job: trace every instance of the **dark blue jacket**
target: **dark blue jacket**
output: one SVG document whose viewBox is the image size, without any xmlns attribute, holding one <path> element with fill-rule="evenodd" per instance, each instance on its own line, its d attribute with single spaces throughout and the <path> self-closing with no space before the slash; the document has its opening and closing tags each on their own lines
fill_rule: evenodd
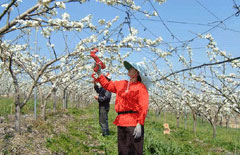
<svg viewBox="0 0 240 155">
<path fill-rule="evenodd" d="M 99 95 L 98 97 L 98 101 L 101 107 L 102 106 L 108 106 L 109 108 L 109 103 L 111 99 L 111 93 L 110 92 L 106 90 L 102 87 L 99 88 L 98 85 L 94 85 L 94 88 Z"/>
</svg>

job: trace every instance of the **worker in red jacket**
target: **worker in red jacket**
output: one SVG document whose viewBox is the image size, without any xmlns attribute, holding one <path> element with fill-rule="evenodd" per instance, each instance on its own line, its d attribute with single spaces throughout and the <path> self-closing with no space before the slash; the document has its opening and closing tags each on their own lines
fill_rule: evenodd
<svg viewBox="0 0 240 155">
<path fill-rule="evenodd" d="M 101 74 L 101 67 L 99 67 L 98 74 L 98 79 L 103 88 L 111 92 L 116 93 L 115 110 L 118 114 L 114 122 L 113 122 L 118 128 L 118 151 L 119 155 L 139 155 L 143 154 L 144 130 L 144 122 L 148 111 L 149 97 L 148 91 L 147 87 L 149 87 L 149 81 L 144 71 L 143 67 L 141 67 L 141 63 L 131 63 L 124 60 L 124 65 L 128 72 L 128 76 L 130 77 L 130 81 L 125 80 L 117 81 L 108 81 L 105 76 Z"/>
</svg>

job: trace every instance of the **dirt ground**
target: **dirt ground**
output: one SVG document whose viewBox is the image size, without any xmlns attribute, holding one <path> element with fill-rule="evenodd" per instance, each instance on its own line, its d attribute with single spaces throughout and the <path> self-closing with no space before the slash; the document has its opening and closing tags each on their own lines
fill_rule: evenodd
<svg viewBox="0 0 240 155">
<path fill-rule="evenodd" d="M 47 121 L 40 121 L 42 120 L 35 121 L 33 115 L 23 115 L 22 118 L 21 132 L 20 134 L 14 131 L 14 117 L 13 115 L 9 115 L 7 119 L 1 121 L 0 126 L 0 155 L 8 154 L 25 155 L 41 155 L 52 154 L 50 150 L 47 149 L 46 144 L 46 139 L 54 135 L 48 134 L 50 133 L 56 133 L 63 132 L 66 130 L 64 126 L 65 122 L 72 118 L 71 117 L 67 115 L 63 114 L 63 117 L 61 114 L 61 119 L 51 120 L 51 122 Z M 51 129 L 45 127 L 50 124 L 54 126 L 52 129 L 55 131 L 47 131 Z"/>
</svg>

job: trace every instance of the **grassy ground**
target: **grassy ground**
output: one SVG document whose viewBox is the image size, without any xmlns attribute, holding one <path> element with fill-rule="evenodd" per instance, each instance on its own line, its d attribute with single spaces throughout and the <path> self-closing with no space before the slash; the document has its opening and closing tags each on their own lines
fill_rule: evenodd
<svg viewBox="0 0 240 155">
<path fill-rule="evenodd" d="M 74 108 L 70 108 L 66 111 L 60 111 L 56 114 L 52 113 L 48 113 L 47 122 L 36 126 L 33 125 L 34 130 L 40 130 L 47 134 L 44 136 L 44 141 L 46 148 L 52 152 L 52 154 L 72 154 L 70 155 L 82 154 L 87 155 L 102 154 L 117 155 L 117 134 L 116 127 L 111 123 L 114 121 L 116 114 L 114 110 L 114 105 L 111 105 L 111 109 L 109 113 L 109 120 L 110 136 L 102 137 L 100 127 L 98 123 L 98 108 L 97 103 L 91 105 L 90 106 L 78 109 Z M 181 120 L 180 127 L 176 129 L 176 120 L 174 116 L 175 115 L 167 114 L 166 121 L 169 125 L 171 130 L 171 135 L 163 135 L 163 115 L 156 116 L 150 111 L 145 123 L 145 130 L 144 153 L 146 155 L 160 154 L 173 155 L 181 155 L 196 154 L 203 155 L 210 154 L 208 155 L 233 154 L 240 154 L 240 129 L 229 129 L 221 127 L 217 127 L 217 138 L 212 140 L 212 130 L 210 125 L 206 122 L 198 120 L 197 125 L 197 137 L 194 137 L 191 117 L 187 122 L 187 129 L 184 129 L 184 125 L 183 120 Z M 0 99 L 0 115 L 5 116 L 9 113 L 11 113 L 11 106 L 12 102 L 8 99 Z M 24 113 L 31 113 L 33 110 L 32 101 L 24 108 Z M 62 120 L 62 123 L 56 123 L 61 120 Z M 56 128 L 60 128 L 57 131 Z"/>
</svg>

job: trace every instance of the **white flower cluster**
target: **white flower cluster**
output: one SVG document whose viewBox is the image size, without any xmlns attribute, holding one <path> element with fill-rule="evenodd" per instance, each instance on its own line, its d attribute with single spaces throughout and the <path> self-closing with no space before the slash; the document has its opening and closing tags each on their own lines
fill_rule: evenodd
<svg viewBox="0 0 240 155">
<path fill-rule="evenodd" d="M 130 31 L 132 34 L 130 35 L 134 35 L 133 36 L 138 34 L 138 30 L 132 27 L 131 26 Z"/>
<path fill-rule="evenodd" d="M 232 67 L 235 68 L 240 68 L 240 60 L 235 60 L 231 62 Z"/>
<path fill-rule="evenodd" d="M 153 40 L 148 39 L 144 39 L 144 43 L 145 42 L 147 47 L 154 46 L 155 46 L 162 42 L 163 38 L 162 40 L 162 37 L 158 37 L 158 38 L 152 41 Z"/>
<path fill-rule="evenodd" d="M 56 6 L 62 9 L 66 9 L 66 6 L 64 2 L 56 2 Z"/>
<path fill-rule="evenodd" d="M 70 15 L 67 13 L 63 13 L 62 15 L 62 19 L 67 22 L 68 21 L 70 20 Z"/>
<path fill-rule="evenodd" d="M 6 8 L 7 8 L 9 4 L 7 3 L 3 4 L 1 4 L 1 7 Z"/>
<path fill-rule="evenodd" d="M 115 16 L 115 18 L 110 21 L 113 23 L 115 23 L 117 20 L 118 22 L 119 16 Z"/>
<path fill-rule="evenodd" d="M 213 36 L 212 38 L 211 34 L 205 34 L 207 35 L 202 35 L 198 36 L 201 38 L 205 38 L 209 40 L 209 42 L 207 46 L 208 50 L 206 52 L 208 56 L 210 61 L 220 62 L 219 61 L 218 59 L 222 57 L 225 59 L 223 60 L 229 59 L 231 58 L 231 54 L 227 54 L 227 52 L 223 50 L 221 50 L 217 47 L 217 43 L 215 42 Z"/>
<path fill-rule="evenodd" d="M 45 29 L 44 27 L 41 33 L 44 37 L 48 38 L 54 30 L 54 29 L 50 27 L 46 27 Z"/>
<path fill-rule="evenodd" d="M 152 15 L 154 16 L 158 16 L 158 13 L 155 11 L 153 11 Z"/>
<path fill-rule="evenodd" d="M 92 15 L 90 14 L 88 15 L 82 19 L 81 18 L 81 22 L 86 23 L 90 23 L 90 22 L 92 19 Z"/>
<path fill-rule="evenodd" d="M 62 19 L 57 18 L 55 19 L 50 19 L 48 20 L 49 26 L 50 26 L 55 30 L 60 30 L 60 28 L 63 28 L 63 30 L 75 30 L 80 32 L 85 26 L 84 24 L 86 24 L 86 26 L 92 30 L 95 30 L 96 28 L 91 22 L 92 15 L 89 15 L 85 17 L 79 21 L 70 21 L 70 15 L 67 13 L 63 13 L 62 15 Z M 50 30 L 49 32 L 51 32 Z"/>
<path fill-rule="evenodd" d="M 163 49 L 157 48 L 151 48 L 151 52 L 152 51 L 159 56 L 159 57 L 164 59 L 165 58 L 168 56 L 171 56 L 171 52 L 163 51 L 161 50 Z"/>
<path fill-rule="evenodd" d="M 101 19 L 99 21 L 98 19 L 98 23 L 101 25 L 104 25 L 106 23 L 105 19 Z"/>
<path fill-rule="evenodd" d="M 52 0 L 41 0 L 43 1 L 39 1 L 41 5 L 48 6 Z"/>
<path fill-rule="evenodd" d="M 121 5 L 121 4 L 125 6 L 126 4 L 128 6 L 133 10 L 139 11 L 141 8 L 141 6 L 139 6 L 135 5 L 135 4 L 134 0 L 95 0 L 98 2 L 104 3 L 108 5 L 114 6 L 115 5 Z"/>
<path fill-rule="evenodd" d="M 23 26 L 33 27 L 37 27 L 40 26 L 40 22 L 35 20 L 17 20 L 17 22 Z M 40 19 L 39 19 L 40 21 L 42 20 Z"/>
<path fill-rule="evenodd" d="M 165 2 L 167 1 L 165 0 L 154 0 L 160 4 L 161 4 Z"/>
</svg>

